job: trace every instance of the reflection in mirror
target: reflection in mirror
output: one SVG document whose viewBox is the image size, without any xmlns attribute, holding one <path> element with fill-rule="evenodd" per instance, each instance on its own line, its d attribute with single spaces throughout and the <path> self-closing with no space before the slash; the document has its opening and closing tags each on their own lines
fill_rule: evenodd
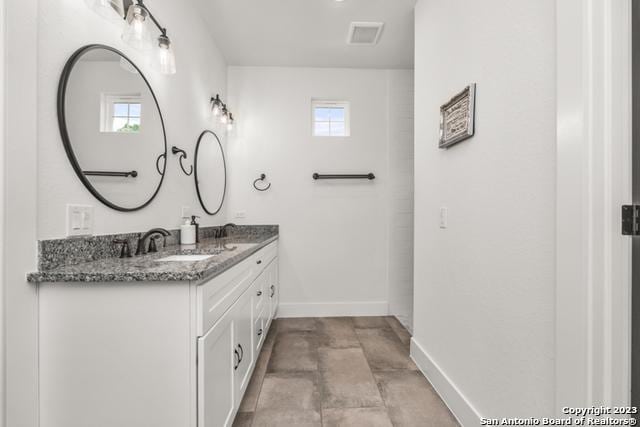
<svg viewBox="0 0 640 427">
<path fill-rule="evenodd" d="M 221 209 L 223 205 L 226 192 L 226 165 L 223 147 L 217 135 L 213 131 L 206 130 L 200 136 L 196 147 L 194 165 L 196 189 L 201 204 L 206 213 L 213 215 L 217 214 Z"/>
<path fill-rule="evenodd" d="M 64 70 L 60 86 L 58 110 L 61 132 L 66 151 L 78 176 L 92 193 L 103 203 L 117 210 L 128 211 L 140 209 L 151 202 L 159 190 L 164 176 L 166 153 L 166 140 L 163 120 L 154 94 L 147 81 L 136 66 L 127 58 L 116 50 L 106 46 L 93 45 L 82 48 L 71 57 Z"/>
</svg>

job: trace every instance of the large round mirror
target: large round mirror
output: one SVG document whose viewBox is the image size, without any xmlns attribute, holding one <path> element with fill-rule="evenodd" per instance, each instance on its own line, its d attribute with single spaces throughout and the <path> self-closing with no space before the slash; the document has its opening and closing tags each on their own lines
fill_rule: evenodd
<svg viewBox="0 0 640 427">
<path fill-rule="evenodd" d="M 223 147 L 217 135 L 213 131 L 206 130 L 200 136 L 196 145 L 194 165 L 194 173 L 197 193 L 201 204 L 206 213 L 210 215 L 215 215 L 220 211 L 224 202 L 226 191 L 226 165 Z"/>
<path fill-rule="evenodd" d="M 138 67 L 119 51 L 110 47 L 101 45 L 88 45 L 75 52 L 65 66 L 60 82 L 58 96 L 58 115 L 60 131 L 66 153 L 78 177 L 92 194 L 105 205 L 120 211 L 133 211 L 143 208 L 154 199 L 160 188 L 165 173 L 167 148 L 164 124 L 157 100 L 148 82 Z"/>
</svg>

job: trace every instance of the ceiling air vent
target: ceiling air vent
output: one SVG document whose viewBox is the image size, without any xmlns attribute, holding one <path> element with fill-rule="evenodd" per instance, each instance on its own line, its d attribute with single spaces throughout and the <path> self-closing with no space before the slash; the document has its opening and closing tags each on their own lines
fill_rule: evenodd
<svg viewBox="0 0 640 427">
<path fill-rule="evenodd" d="M 352 22 L 350 25 L 349 34 L 347 43 L 353 45 L 374 45 L 378 43 L 384 24 L 381 22 Z"/>
</svg>

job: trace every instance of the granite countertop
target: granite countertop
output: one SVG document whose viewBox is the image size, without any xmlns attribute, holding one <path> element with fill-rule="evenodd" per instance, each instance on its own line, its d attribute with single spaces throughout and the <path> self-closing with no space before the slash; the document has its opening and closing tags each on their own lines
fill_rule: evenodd
<svg viewBox="0 0 640 427">
<path fill-rule="evenodd" d="M 128 258 L 110 258 L 94 261 L 57 267 L 28 274 L 26 279 L 30 282 L 94 282 L 195 281 L 212 278 L 227 270 L 279 238 L 277 232 L 253 236 L 233 237 L 222 239 L 202 239 L 201 243 L 187 248 L 179 245 L 173 245 L 162 248 L 156 253 Z M 185 262 L 157 261 L 168 256 L 182 254 L 212 254 L 216 256 L 201 261 Z M 221 249 L 219 246 L 222 240 L 224 245 Z"/>
</svg>

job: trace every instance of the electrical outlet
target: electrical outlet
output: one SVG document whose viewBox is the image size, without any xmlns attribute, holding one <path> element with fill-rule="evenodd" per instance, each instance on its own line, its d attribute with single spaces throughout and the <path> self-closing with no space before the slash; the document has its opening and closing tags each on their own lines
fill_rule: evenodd
<svg viewBox="0 0 640 427">
<path fill-rule="evenodd" d="M 441 207 L 440 210 L 440 225 L 439 223 L 440 228 L 444 229 L 448 228 L 448 208 L 446 207 Z"/>
<path fill-rule="evenodd" d="M 246 211 L 237 211 L 235 214 L 235 218 L 238 219 L 242 219 L 246 218 Z"/>
<path fill-rule="evenodd" d="M 67 205 L 66 219 L 67 227 L 67 236 L 78 236 L 91 235 L 93 234 L 94 214 L 94 207 L 87 205 Z"/>
</svg>

